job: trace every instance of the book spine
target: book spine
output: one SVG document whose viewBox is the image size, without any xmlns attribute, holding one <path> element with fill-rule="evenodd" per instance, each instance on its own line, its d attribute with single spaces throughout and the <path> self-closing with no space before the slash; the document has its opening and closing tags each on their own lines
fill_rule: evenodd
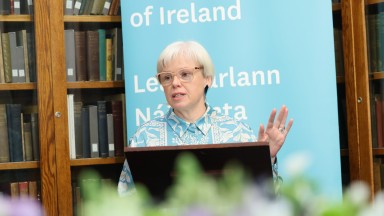
<svg viewBox="0 0 384 216">
<path fill-rule="evenodd" d="M 97 106 L 95 105 L 90 105 L 89 108 L 89 126 L 90 142 L 91 146 L 90 144 L 91 156 L 92 158 L 99 157 L 99 147 L 98 128 L 98 119 Z"/>
<path fill-rule="evenodd" d="M 12 71 L 11 58 L 10 43 L 9 38 L 10 40 L 8 33 L 2 33 L 1 36 L 2 36 L 2 40 L 3 56 L 5 82 L 8 83 L 12 83 Z"/>
<path fill-rule="evenodd" d="M 76 0 L 74 4 L 73 15 L 79 15 L 80 13 L 81 6 L 82 4 L 82 0 Z"/>
<path fill-rule="evenodd" d="M 82 128 L 82 134 L 83 154 L 83 158 L 90 158 L 91 156 L 91 152 L 90 147 L 91 145 L 90 140 L 90 136 L 89 117 L 89 108 L 87 105 L 86 107 L 82 107 L 81 111 L 81 115 L 82 123 L 81 122 Z"/>
<path fill-rule="evenodd" d="M 7 117 L 8 127 L 8 134 L 10 153 L 11 162 L 16 162 L 23 161 L 23 150 L 22 139 L 21 118 L 21 104 L 6 104 Z"/>
<path fill-rule="evenodd" d="M 103 157 L 108 157 L 109 154 L 108 149 L 108 144 L 107 125 L 107 120 L 106 105 L 106 101 L 97 101 L 98 127 L 99 142 L 100 150 L 100 156 Z"/>
<path fill-rule="evenodd" d="M 101 81 L 105 81 L 106 79 L 106 30 L 104 29 L 98 29 L 99 37 L 99 74 L 99 78 Z"/>
<path fill-rule="evenodd" d="M 107 104 L 107 113 L 111 113 L 113 117 L 114 138 L 115 148 L 115 156 L 120 156 L 120 157 L 124 156 L 124 147 L 123 126 L 123 117 L 122 112 L 123 114 L 122 105 L 122 101 L 108 101 Z"/>
<path fill-rule="evenodd" d="M 86 46 L 86 35 L 84 31 L 75 31 L 75 53 L 76 57 L 75 62 L 76 67 L 77 77 L 76 76 L 77 81 L 85 81 L 88 79 L 87 76 L 87 65 Z"/>
<path fill-rule="evenodd" d="M 82 144 L 83 138 L 82 127 L 81 123 L 82 123 L 81 115 L 83 103 L 81 102 L 74 102 L 74 116 L 75 140 L 75 145 L 76 155 L 76 159 L 83 158 L 83 142 Z"/>
<path fill-rule="evenodd" d="M 8 126 L 7 121 L 6 108 L 5 104 L 0 104 L 0 162 L 10 162 L 9 148 L 8 139 Z"/>
<path fill-rule="evenodd" d="M 40 160 L 40 156 L 39 139 L 39 128 L 38 113 L 31 113 L 31 124 L 32 142 L 33 156 L 33 160 L 38 161 Z"/>
<path fill-rule="evenodd" d="M 96 31 L 86 31 L 87 47 L 87 70 L 89 81 L 99 81 L 100 79 L 99 64 L 99 33 Z"/>
<path fill-rule="evenodd" d="M 113 60 L 112 43 L 112 39 L 110 38 L 106 38 L 106 80 L 108 81 L 112 81 L 113 79 Z"/>
<path fill-rule="evenodd" d="M 102 13 L 102 15 L 108 15 L 109 10 L 111 6 L 111 1 L 113 0 L 106 0 L 103 6 Z"/>
<path fill-rule="evenodd" d="M 4 63 L 3 56 L 3 50 L 2 46 L 1 37 L 0 38 L 0 83 L 5 83 L 5 76 L 4 65 L 3 61 Z M 1 29 L 0 31 L 0 36 L 1 34 Z M 1 2 L 0 4 L 1 6 Z"/>
<path fill-rule="evenodd" d="M 67 15 L 73 15 L 73 0 L 64 0 L 64 14 Z"/>
<path fill-rule="evenodd" d="M 66 61 L 67 81 L 76 81 L 76 77 L 75 58 L 76 58 L 75 53 L 75 38 L 74 29 L 68 29 L 64 31 L 65 33 L 65 37 Z"/>
<path fill-rule="evenodd" d="M 114 127 L 113 118 L 113 114 L 108 113 L 107 116 L 107 127 L 108 143 L 108 147 L 109 157 L 114 157 L 115 155 L 115 150 L 114 133 Z"/>
<path fill-rule="evenodd" d="M 10 57 L 11 66 L 12 70 L 12 83 L 15 83 L 20 82 L 19 75 L 18 66 L 17 64 L 18 56 L 16 48 L 17 47 L 16 40 L 16 32 L 8 32 L 9 38 Z"/>
<path fill-rule="evenodd" d="M 24 134 L 25 158 L 26 161 L 32 161 L 33 159 L 33 151 L 32 140 L 31 123 L 29 122 L 24 122 L 23 124 Z"/>
</svg>

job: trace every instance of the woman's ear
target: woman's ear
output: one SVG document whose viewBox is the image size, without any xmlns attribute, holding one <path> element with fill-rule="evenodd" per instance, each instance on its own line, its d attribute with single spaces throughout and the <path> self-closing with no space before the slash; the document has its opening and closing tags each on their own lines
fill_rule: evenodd
<svg viewBox="0 0 384 216">
<path fill-rule="evenodd" d="M 205 78 L 206 82 L 206 86 L 211 87 L 212 83 L 212 77 L 210 76 Z"/>
</svg>

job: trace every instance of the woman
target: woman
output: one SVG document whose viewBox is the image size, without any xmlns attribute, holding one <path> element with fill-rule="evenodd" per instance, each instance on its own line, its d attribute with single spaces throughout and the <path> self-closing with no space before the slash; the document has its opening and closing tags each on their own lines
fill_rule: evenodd
<svg viewBox="0 0 384 216">
<path fill-rule="evenodd" d="M 276 119 L 276 109 L 272 110 L 266 129 L 261 123 L 259 130 L 258 140 L 249 126 L 228 116 L 222 115 L 215 111 L 206 101 L 206 94 L 213 81 L 214 75 L 214 69 L 212 61 L 208 53 L 203 46 L 198 43 L 193 41 L 183 42 L 179 42 L 175 42 L 167 46 L 160 55 L 157 64 L 157 79 L 164 89 L 164 93 L 167 101 L 171 108 L 165 115 L 149 121 L 140 126 L 137 131 L 130 140 L 129 145 L 133 147 L 174 145 L 224 143 L 232 143 L 257 141 L 268 141 L 270 146 L 271 163 L 275 163 L 277 153 L 282 146 L 293 123 L 292 119 L 286 124 L 288 113 L 288 109 L 283 105 Z M 126 160 L 125 161 L 118 185 L 118 190 L 121 195 L 127 192 L 133 187 L 133 180 Z M 274 169 L 274 174 L 277 175 L 277 170 Z"/>
</svg>

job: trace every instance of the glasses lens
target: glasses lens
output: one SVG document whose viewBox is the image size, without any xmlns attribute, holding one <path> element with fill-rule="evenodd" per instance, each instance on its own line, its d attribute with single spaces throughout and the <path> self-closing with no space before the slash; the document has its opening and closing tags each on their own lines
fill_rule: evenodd
<svg viewBox="0 0 384 216">
<path fill-rule="evenodd" d="M 186 69 L 182 69 L 184 70 L 180 70 L 178 73 L 178 75 L 179 79 L 180 79 L 185 82 L 188 82 L 192 80 L 193 78 L 193 71 Z"/>
<path fill-rule="evenodd" d="M 159 79 L 159 82 L 163 85 L 167 85 L 171 83 L 173 78 L 173 77 L 172 73 L 162 73 L 158 75 Z"/>
</svg>

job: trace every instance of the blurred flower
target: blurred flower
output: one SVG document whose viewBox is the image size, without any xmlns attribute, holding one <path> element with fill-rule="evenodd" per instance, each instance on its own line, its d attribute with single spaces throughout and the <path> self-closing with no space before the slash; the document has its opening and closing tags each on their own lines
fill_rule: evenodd
<svg viewBox="0 0 384 216">
<path fill-rule="evenodd" d="M 44 212 L 42 207 L 40 203 L 27 197 L 13 198 L 8 197 L 0 195 L 0 216 L 43 216 Z"/>
<path fill-rule="evenodd" d="M 160 202 L 154 202 L 145 187 L 137 184 L 135 192 L 128 196 L 118 197 L 115 184 L 103 187 L 95 183 L 87 184 L 84 188 L 84 201 L 82 210 L 79 215 L 91 216 L 114 215 L 146 216 L 266 216 L 371 216 L 384 215 L 384 194 L 379 192 L 373 202 L 369 201 L 370 195 L 366 185 L 361 182 L 355 182 L 346 190 L 343 200 L 332 200 L 319 194 L 316 183 L 304 177 L 305 164 L 309 163 L 307 158 L 304 154 L 293 157 L 287 164 L 293 175 L 288 181 L 284 181 L 277 195 L 271 181 L 261 185 L 252 184 L 246 177 L 247 176 L 243 169 L 235 164 L 228 164 L 222 176 L 218 179 L 205 175 L 196 159 L 192 155 L 186 154 L 180 157 L 176 165 L 177 175 L 174 184 L 169 189 L 164 200 Z M 83 174 L 84 179 L 96 179 L 100 178 L 95 171 Z"/>
</svg>

